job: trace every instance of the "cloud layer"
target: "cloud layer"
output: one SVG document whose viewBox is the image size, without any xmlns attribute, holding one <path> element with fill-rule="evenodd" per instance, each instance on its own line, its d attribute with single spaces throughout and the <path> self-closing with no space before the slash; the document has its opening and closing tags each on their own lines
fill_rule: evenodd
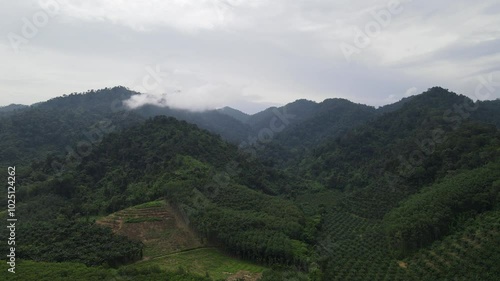
<svg viewBox="0 0 500 281">
<path fill-rule="evenodd" d="M 171 106 L 199 110 L 227 105 L 246 107 L 246 111 L 256 111 L 271 104 L 282 104 L 302 97 L 318 101 L 332 97 L 341 97 L 373 105 L 380 105 L 404 97 L 407 92 L 423 91 L 432 86 L 439 85 L 472 97 L 480 77 L 492 74 L 500 81 L 500 29 L 500 4 L 494 0 L 475 2 L 460 0 L 430 1 L 388 0 L 381 1 L 275 0 L 179 0 L 165 1 L 111 0 L 107 1 L 87 0 L 7 1 L 0 14 L 0 53 L 2 60 L 0 105 L 14 102 L 31 103 L 71 92 L 121 85 L 145 92 L 145 96 L 135 98 L 134 103 L 165 103 Z M 166 75 L 155 89 L 143 85 L 151 70 L 159 67 Z"/>
</svg>

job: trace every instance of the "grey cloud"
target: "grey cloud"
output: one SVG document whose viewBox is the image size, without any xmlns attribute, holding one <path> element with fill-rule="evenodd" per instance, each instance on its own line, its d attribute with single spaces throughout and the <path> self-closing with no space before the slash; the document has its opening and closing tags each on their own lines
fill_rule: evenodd
<svg viewBox="0 0 500 281">
<path fill-rule="evenodd" d="M 500 54 L 500 38 L 497 39 L 489 40 L 477 43 L 473 43 L 467 42 L 466 43 L 460 42 L 459 43 L 450 45 L 440 50 L 435 52 L 426 59 L 430 61 L 441 60 L 455 61 L 473 60 L 481 58 L 486 56 L 490 56 Z"/>
<path fill-rule="evenodd" d="M 393 17 L 389 26 L 383 28 L 379 36 L 348 63 L 339 48 L 342 42 L 352 43 L 354 34 L 340 23 L 361 28 L 374 19 L 369 11 L 379 11 L 388 5 L 386 0 L 369 1 L 287 0 L 265 1 L 219 0 L 187 1 L 185 6 L 157 0 L 135 2 L 58 0 L 61 4 L 61 13 L 49 21 L 30 42 L 22 46 L 20 54 L 13 54 L 5 35 L 10 32 L 20 32 L 23 17 L 30 18 L 39 8 L 37 1 L 8 1 L 0 13 L 0 55 L 5 68 L 0 70 L 0 75 L 9 82 L 0 84 L 1 92 L 17 92 L 25 100 L 38 101 L 66 93 L 119 84 L 133 88 L 139 85 L 147 67 L 158 65 L 170 71 L 180 70 L 191 72 L 191 78 L 183 80 L 173 74 L 167 84 L 180 84 L 183 95 L 170 95 L 170 105 L 195 109 L 218 107 L 226 104 L 256 110 L 271 104 L 282 104 L 300 98 L 306 98 L 318 101 L 332 97 L 344 97 L 359 102 L 375 105 L 386 103 L 389 96 L 402 97 L 408 89 L 417 88 L 420 92 L 437 84 L 461 92 L 469 92 L 474 85 L 470 81 L 473 74 L 497 70 L 500 34 L 493 28 L 500 24 L 498 3 L 494 0 L 477 3 L 466 1 L 401 1 L 405 11 Z M 1 95 L 0 104 L 15 102 L 17 97 Z M 436 73 L 428 73 L 437 66 L 444 70 Z M 146 94 L 157 95 L 162 93 L 146 90 Z M 38 84 L 16 82 L 32 80 Z M 196 96 L 199 100 L 194 104 L 189 104 Z"/>
</svg>

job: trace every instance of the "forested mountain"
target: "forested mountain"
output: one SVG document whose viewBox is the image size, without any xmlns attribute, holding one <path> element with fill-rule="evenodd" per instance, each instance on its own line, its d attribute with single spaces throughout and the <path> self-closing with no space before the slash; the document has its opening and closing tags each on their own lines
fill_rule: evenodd
<svg viewBox="0 0 500 281">
<path fill-rule="evenodd" d="M 383 216 L 383 210 L 387 210 L 396 205 L 398 195 L 402 198 L 424 186 L 444 177 L 449 172 L 465 168 L 469 169 L 481 166 L 498 156 L 497 149 L 499 134 L 495 127 L 477 123 L 470 118 L 464 118 L 451 110 L 455 104 L 473 105 L 472 101 L 464 96 L 459 96 L 441 88 L 433 88 L 407 102 L 401 109 L 386 114 L 341 136 L 330 140 L 316 147 L 309 158 L 296 166 L 305 176 L 319 180 L 329 188 L 352 191 L 353 200 L 359 196 L 361 201 L 377 195 L 369 193 L 371 189 L 378 194 L 380 189 L 394 191 L 384 193 L 385 199 L 378 197 L 375 203 L 379 205 L 377 213 Z M 378 217 L 375 213 L 363 214 L 363 209 L 353 211 L 365 217 Z"/>
<path fill-rule="evenodd" d="M 26 247 L 19 250 L 19 256 L 26 258 L 43 249 L 44 255 L 38 259 L 48 261 L 77 261 L 92 264 L 103 262 L 100 257 L 92 258 L 88 252 L 85 257 L 74 252 L 69 254 L 56 248 L 50 250 L 42 239 L 35 240 L 31 231 L 45 227 L 49 229 L 45 233 L 57 236 L 68 250 L 79 246 L 54 233 L 65 229 L 69 239 L 74 233 L 91 240 L 92 233 L 78 231 L 78 218 L 111 213 L 138 204 L 161 198 L 166 198 L 202 237 L 236 255 L 271 265 L 275 264 L 294 265 L 305 269 L 315 229 L 312 223 L 293 202 L 271 195 L 285 192 L 285 185 L 290 185 L 291 179 L 278 171 L 271 170 L 247 155 L 240 153 L 236 146 L 224 142 L 218 137 L 185 122 L 168 117 L 157 117 L 118 133 L 111 133 L 80 163 L 60 177 L 46 172 L 51 170 L 45 162 L 32 165 L 18 194 L 22 203 L 19 207 L 20 216 L 28 225 L 19 229 L 19 236 Z M 133 252 L 125 256 L 111 257 L 106 256 L 104 260 L 111 264 L 118 264 L 135 259 L 138 255 L 136 246 L 129 246 Z M 61 219 L 45 221 L 41 214 L 50 214 Z M 53 204 L 45 205 L 48 196 Z M 67 221 L 67 225 L 61 225 L 61 220 Z"/>
<path fill-rule="evenodd" d="M 196 275 L 181 267 L 175 274 L 162 267 L 142 267 L 144 244 L 119 235 L 94 223 L 94 218 L 131 216 L 119 223 L 145 223 L 151 233 L 160 233 L 155 221 L 175 217 L 204 245 L 223 251 L 231 259 L 242 259 L 268 268 L 260 278 L 266 280 L 497 280 L 500 243 L 500 101 L 475 101 L 438 87 L 378 109 L 343 99 L 328 99 L 320 103 L 300 100 L 251 115 L 229 108 L 202 112 L 192 112 L 148 105 L 132 110 L 123 107 L 123 101 L 138 93 L 119 87 L 61 97 L 29 107 L 15 110 L 0 118 L 0 158 L 2 165 L 19 165 L 17 198 L 20 219 L 18 256 L 31 268 L 42 267 L 34 261 L 48 262 L 47 268 L 58 268 L 58 262 L 67 262 L 72 274 L 78 270 L 90 276 L 118 276 L 114 269 L 96 268 L 101 264 L 117 269 L 119 278 L 162 280 L 162 275 L 175 280 L 214 280 L 208 272 L 196 270 L 197 262 L 191 262 Z M 157 260 L 174 259 L 178 253 L 163 253 Z M 173 239 L 167 231 L 153 239 Z M 64 169 L 54 169 L 54 163 L 63 164 Z M 149 242 L 154 238 L 144 237 Z"/>
<path fill-rule="evenodd" d="M 377 113 L 374 107 L 353 103 L 344 99 L 328 99 L 318 104 L 305 101 L 297 101 L 280 109 L 287 114 L 292 114 L 289 112 L 297 112 L 289 117 L 292 121 L 284 127 L 260 153 L 262 157 L 281 167 L 285 167 L 293 162 L 300 162 L 309 153 L 311 149 L 329 139 L 344 135 L 348 130 L 373 119 Z"/>
<path fill-rule="evenodd" d="M 499 207 L 498 164 L 500 157 L 500 133 L 495 126 L 477 122 L 470 113 L 480 114 L 482 109 L 476 106 L 469 98 L 457 95 L 441 88 L 433 88 L 407 101 L 401 108 L 383 115 L 350 131 L 343 136 L 327 141 L 316 148 L 308 158 L 294 167 L 306 177 L 317 179 L 330 189 L 339 189 L 333 204 L 325 204 L 324 219 L 320 236 L 320 252 L 325 258 L 324 280 L 345 280 L 355 269 L 347 268 L 349 259 L 364 263 L 378 261 L 358 280 L 378 280 L 375 276 L 382 274 L 391 274 L 395 280 L 446 280 L 457 277 L 453 271 L 458 265 L 467 268 L 459 280 L 471 280 L 479 276 L 477 280 L 493 280 L 496 271 L 490 266 L 483 271 L 476 271 L 482 252 L 468 252 L 460 254 L 470 263 L 455 261 L 439 266 L 435 263 L 450 257 L 436 254 L 423 262 L 419 256 L 434 242 L 462 235 L 463 225 L 479 225 L 474 222 L 484 214 L 495 216 L 491 211 Z M 482 233 L 477 232 L 472 239 L 482 239 L 480 247 L 498 247 L 498 233 L 493 235 L 491 240 L 483 239 Z M 458 249 L 446 249 L 449 255 L 455 255 Z M 454 111 L 459 106 L 466 112 Z M 490 257 L 496 260 L 500 257 L 495 254 Z M 489 227 L 498 229 L 494 222 Z M 350 246 L 358 250 L 354 253 Z M 341 233 L 336 227 L 344 229 Z"/>
<path fill-rule="evenodd" d="M 410 97 L 405 97 L 399 101 L 398 101 L 394 103 L 382 106 L 378 108 L 377 107 L 377 112 L 382 114 L 385 113 L 391 112 L 402 108 L 404 104 L 413 99 L 416 96 L 408 96 Z"/>
<path fill-rule="evenodd" d="M 250 125 L 255 132 L 257 132 L 262 129 L 269 127 L 272 119 L 280 116 L 285 117 L 289 124 L 287 125 L 296 123 L 306 119 L 313 114 L 317 108 L 317 103 L 308 100 L 302 99 L 303 100 L 298 100 L 281 107 L 272 107 L 265 110 L 257 113 L 251 116 L 248 119 L 246 123 Z"/>
<path fill-rule="evenodd" d="M 500 99 L 495 100 L 485 101 L 479 101 L 476 103 L 477 107 L 477 110 L 474 110 L 471 114 L 473 119 L 486 123 L 493 124 L 499 128 L 500 128 Z"/>
<path fill-rule="evenodd" d="M 361 123 L 370 118 L 371 107 L 351 104 L 352 108 L 348 109 L 350 102 L 343 100 L 327 100 L 319 104 L 305 100 L 299 100 L 279 108 L 271 108 L 251 116 L 227 107 L 219 110 L 211 110 L 200 112 L 195 112 L 151 105 L 145 105 L 130 111 L 124 102 L 137 93 L 122 87 L 115 87 L 96 91 L 92 90 L 85 93 L 74 93 L 36 104 L 29 107 L 17 106 L 4 107 L 7 111 L 0 115 L 0 146 L 1 150 L 0 163 L 8 164 L 4 161 L 15 161 L 20 164 L 27 164 L 30 159 L 42 159 L 50 154 L 67 154 L 77 150 L 76 143 L 92 143 L 109 132 L 122 129 L 137 122 L 142 122 L 146 118 L 162 115 L 171 116 L 197 125 L 214 133 L 235 144 L 241 144 L 258 135 L 262 128 L 270 128 L 270 122 L 276 119 L 285 125 L 284 130 L 290 132 L 289 136 L 281 133 L 284 147 L 289 150 L 291 146 L 287 142 L 295 142 L 302 137 L 307 136 L 306 144 L 319 142 L 320 138 L 337 134 L 345 129 Z M 310 119 L 295 129 L 289 129 L 295 124 Z M 363 108 L 368 108 L 366 115 L 362 115 Z M 361 108 L 357 111 L 353 108 L 357 106 Z M 321 119 L 317 123 L 314 118 Z M 313 127 L 319 123 L 319 127 Z"/>
<path fill-rule="evenodd" d="M 216 110 L 219 112 L 226 115 L 230 116 L 239 121 L 243 123 L 246 123 L 250 117 L 251 116 L 247 114 L 236 109 L 227 106 Z"/>
<path fill-rule="evenodd" d="M 27 105 L 17 104 L 11 104 L 9 105 L 0 107 L 0 114 L 9 113 L 13 111 L 14 111 L 28 107 Z"/>
<path fill-rule="evenodd" d="M 37 159 L 41 160 L 50 154 L 58 155 L 72 153 L 78 150 L 76 144 L 88 145 L 101 140 L 103 136 L 112 131 L 119 130 L 138 122 L 142 122 L 147 118 L 161 115 L 172 116 L 178 119 L 187 121 L 212 132 L 220 135 L 225 139 L 234 143 L 239 143 L 251 134 L 251 128 L 232 117 L 214 110 L 202 112 L 194 112 L 150 105 L 146 105 L 133 110 L 128 109 L 124 102 L 134 95 L 139 94 L 122 87 L 115 87 L 95 91 L 91 90 L 85 93 L 74 93 L 36 104 L 29 107 L 9 106 L 3 108 L 6 112 L 0 112 L 0 163 L 6 165 L 13 162 L 20 164 L 27 164 L 31 160 Z"/>
<path fill-rule="evenodd" d="M 327 99 L 317 105 L 313 113 L 305 120 L 296 124 L 292 124 L 287 128 L 277 137 L 277 141 L 286 147 L 290 148 L 304 147 L 311 147 L 319 144 L 329 138 L 334 138 L 342 135 L 349 129 L 361 124 L 374 118 L 376 112 L 374 108 L 366 105 L 356 104 L 344 99 Z"/>
<path fill-rule="evenodd" d="M 7 165 L 14 163 L 18 165 L 24 165 L 34 160 L 43 160 L 49 154 L 61 155 L 78 150 L 77 146 L 78 142 L 87 149 L 109 132 L 128 126 L 143 119 L 134 113 L 124 113 L 122 101 L 129 98 L 133 93 L 122 87 L 115 88 L 89 92 L 82 94 L 74 94 L 49 100 L 15 112 L 6 116 L 0 117 L 0 164 Z"/>
<path fill-rule="evenodd" d="M 199 127 L 219 135 L 226 140 L 235 143 L 239 143 L 251 133 L 251 128 L 247 125 L 232 117 L 217 110 L 209 110 L 201 112 L 194 112 L 186 110 L 180 110 L 167 107 L 163 107 L 152 105 L 145 105 L 133 111 L 136 112 L 142 116 L 147 117 L 152 117 L 162 115 L 174 117 L 180 120 L 184 120 L 190 123 L 195 124 Z"/>
</svg>

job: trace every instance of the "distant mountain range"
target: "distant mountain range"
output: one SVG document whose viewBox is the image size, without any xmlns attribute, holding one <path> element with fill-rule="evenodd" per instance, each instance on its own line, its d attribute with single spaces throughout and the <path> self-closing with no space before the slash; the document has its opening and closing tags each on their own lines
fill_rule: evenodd
<svg viewBox="0 0 500 281">
<path fill-rule="evenodd" d="M 132 110 L 123 105 L 136 93 L 120 86 L 55 98 L 32 106 L 11 105 L 0 110 L 0 165 L 15 165 L 19 172 L 17 193 L 21 217 L 19 257 L 28 260 L 47 261 L 47 268 L 61 261 L 98 265 L 122 266 L 142 258 L 142 247 L 160 259 L 174 256 L 144 244 L 129 241 L 94 225 L 91 218 L 118 213 L 122 215 L 141 214 L 141 217 L 127 217 L 122 223 L 143 223 L 159 221 L 147 206 L 166 208 L 187 226 L 200 243 L 221 249 L 232 258 L 242 258 L 270 268 L 262 277 L 263 281 L 288 280 L 330 281 L 335 280 L 498 280 L 500 255 L 500 100 L 475 101 L 437 86 L 387 106 L 377 108 L 337 98 L 327 99 L 319 103 L 303 99 L 249 115 L 230 107 L 198 112 L 148 105 Z M 173 250 L 179 242 L 163 231 L 159 243 Z M 160 274 L 161 269 L 140 272 L 135 268 L 117 271 L 126 274 Z M 96 244 L 90 246 L 79 243 L 81 239 Z M 39 239 L 39 228 L 44 230 L 44 239 Z M 59 237 L 54 245 L 50 237 Z M 204 281 L 212 279 L 205 273 Z"/>
<path fill-rule="evenodd" d="M 241 146 L 256 145 L 264 143 L 286 154 L 292 151 L 306 151 L 328 139 L 338 137 L 351 128 L 358 126 L 383 115 L 399 109 L 415 97 L 409 97 L 390 105 L 378 108 L 354 103 L 344 99 L 327 99 L 320 103 L 302 99 L 280 107 L 272 107 L 252 115 L 247 114 L 229 107 L 198 112 L 148 105 L 129 111 L 123 103 L 132 96 L 139 94 L 122 87 L 115 87 L 78 94 L 73 94 L 56 98 L 30 106 L 15 104 L 0 108 L 0 115 L 5 118 L 0 125 L 4 141 L 15 138 L 19 141 L 18 150 L 0 153 L 3 159 L 16 159 L 21 162 L 29 155 L 38 154 L 36 147 L 42 145 L 47 148 L 45 152 L 63 152 L 65 145 L 74 142 L 78 139 L 85 139 L 85 130 L 101 121 L 116 120 L 112 125 L 121 128 L 145 118 L 161 115 L 169 116 L 195 124 L 201 128 L 219 135 L 224 139 Z M 500 126 L 500 100 L 479 102 L 479 109 L 471 113 L 473 118 Z M 45 119 L 41 130 L 50 134 L 38 134 L 35 139 L 30 132 L 34 123 L 38 123 Z M 51 137 L 50 133 L 58 134 Z M 121 117 L 117 118 L 121 112 Z"/>
<path fill-rule="evenodd" d="M 19 104 L 11 104 L 6 106 L 0 107 L 0 114 L 5 113 L 13 112 L 13 111 L 25 108 L 30 106 Z"/>
</svg>

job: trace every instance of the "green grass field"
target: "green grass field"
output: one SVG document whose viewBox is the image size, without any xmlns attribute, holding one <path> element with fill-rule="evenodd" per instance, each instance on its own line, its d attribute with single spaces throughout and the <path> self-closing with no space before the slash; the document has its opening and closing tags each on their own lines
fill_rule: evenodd
<svg viewBox="0 0 500 281">
<path fill-rule="evenodd" d="M 228 256 L 221 251 L 215 248 L 201 248 L 199 249 L 191 250 L 173 254 L 144 261 L 129 266 L 139 268 L 143 267 L 158 266 L 163 270 L 171 271 L 175 271 L 181 268 L 191 273 L 192 273 L 204 276 L 207 272 L 210 277 L 216 280 L 220 279 L 224 279 L 240 271 L 247 271 L 253 273 L 262 273 L 266 268 L 262 266 L 249 262 Z"/>
<path fill-rule="evenodd" d="M 230 276 L 239 272 L 244 271 L 252 273 L 252 276 L 257 276 L 267 268 L 255 264 L 228 256 L 216 248 L 203 248 L 173 254 L 121 267 L 117 269 L 100 267 L 88 267 L 82 264 L 76 263 L 52 263 L 28 261 L 27 260 L 17 261 L 15 274 L 7 272 L 7 264 L 4 263 L 1 267 L 0 280 L 12 280 L 27 281 L 31 280 L 44 281 L 71 280 L 107 281 L 132 280 L 156 280 L 156 277 L 161 276 L 165 277 L 166 272 L 185 272 L 189 274 L 205 277 L 207 273 L 212 280 L 224 280 Z"/>
</svg>

